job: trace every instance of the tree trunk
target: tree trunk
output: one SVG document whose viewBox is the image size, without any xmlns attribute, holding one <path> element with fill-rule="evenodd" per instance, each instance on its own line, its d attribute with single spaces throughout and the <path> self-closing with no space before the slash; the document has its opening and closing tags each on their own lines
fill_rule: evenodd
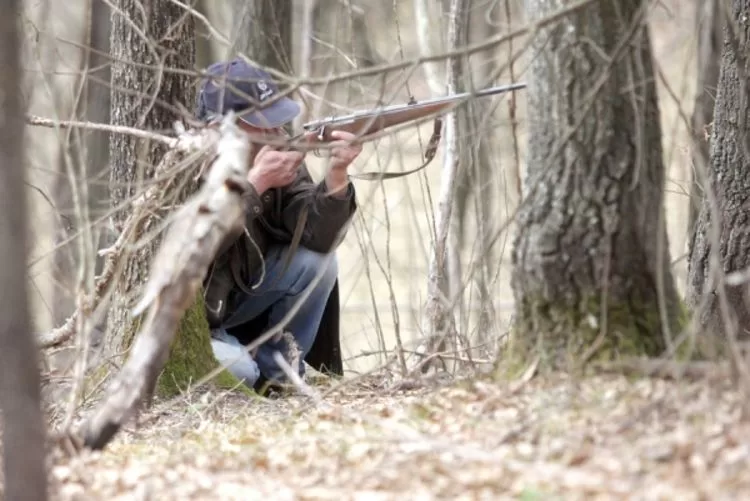
<svg viewBox="0 0 750 501">
<path fill-rule="evenodd" d="M 746 20 L 750 15 L 750 3 L 746 0 L 735 0 L 723 48 L 710 147 L 710 161 L 704 197 L 696 224 L 693 245 L 690 251 L 688 275 L 688 303 L 695 308 L 701 324 L 707 334 L 736 336 L 746 339 L 750 326 L 750 316 L 747 305 L 747 277 L 740 283 L 725 284 L 725 275 L 734 272 L 743 272 L 750 264 L 750 231 L 746 207 L 750 200 L 748 163 L 750 159 L 748 109 L 750 105 L 750 93 L 747 82 L 748 68 L 747 56 L 750 52 L 750 29 Z"/>
<path fill-rule="evenodd" d="M 709 127 L 713 119 L 715 94 L 720 71 L 721 48 L 723 36 L 724 16 L 721 10 L 721 0 L 697 0 L 696 22 L 698 36 L 697 59 L 697 94 L 691 120 L 691 125 L 694 143 L 693 160 L 693 181 L 691 185 L 688 228 L 688 235 L 693 235 L 693 230 L 699 214 L 702 198 L 704 178 L 707 174 L 710 158 L 709 153 Z"/>
<path fill-rule="evenodd" d="M 671 274 L 662 200 L 664 177 L 659 112 L 643 1 L 599 0 L 562 17 L 559 22 L 538 32 L 534 38 L 528 89 L 529 153 L 524 199 L 517 218 L 518 230 L 512 254 L 512 284 L 516 304 L 513 346 L 527 356 L 532 349 L 545 367 L 562 368 L 571 360 L 575 366 L 593 357 L 602 358 L 639 354 L 656 355 L 666 348 L 668 335 L 678 329 L 680 306 Z M 532 21 L 550 14 L 569 2 L 526 0 L 525 5 Z"/>
<path fill-rule="evenodd" d="M 195 29 L 195 46 L 196 50 L 195 63 L 196 67 L 201 68 L 205 68 L 217 60 L 217 52 L 214 47 L 215 42 L 212 42 L 210 29 L 202 23 L 198 23 Z M 197 0 L 195 9 L 211 21 L 213 13 L 209 3 L 212 0 Z"/>
<path fill-rule="evenodd" d="M 194 109 L 194 82 L 188 77 L 171 71 L 172 69 L 193 70 L 195 54 L 193 17 L 169 0 L 119 0 L 116 4 L 121 13 L 113 12 L 112 21 L 111 49 L 113 54 L 111 115 L 113 124 L 155 130 L 171 129 L 173 121 L 184 118 L 176 111 L 179 102 L 188 110 Z M 141 318 L 131 319 L 130 310 L 139 299 L 147 279 L 152 258 L 159 243 L 162 226 L 172 209 L 166 207 L 180 204 L 197 188 L 194 169 L 186 169 L 173 192 L 163 194 L 164 212 L 147 217 L 137 242 L 131 242 L 132 251 L 127 253 L 108 321 L 108 338 L 112 354 L 124 352 L 129 347 L 138 328 Z M 175 162 L 184 160 L 181 156 L 165 157 L 165 146 L 124 135 L 112 135 L 110 140 L 111 174 L 110 185 L 112 204 L 117 211 L 113 218 L 118 234 L 132 204 L 132 198 L 142 193 L 153 176 L 155 167 L 160 161 Z M 218 364 L 211 351 L 209 334 L 202 302 L 196 301 L 182 320 L 172 348 L 170 357 L 160 378 L 158 392 L 162 394 L 173 394 L 178 389 L 182 389 Z M 149 37 L 146 42 L 133 26 Z"/>
<path fill-rule="evenodd" d="M 3 286 L 0 298 L 0 405 L 3 419 L 2 434 L 4 483 L 3 494 L 5 499 L 24 499 L 43 501 L 47 499 L 47 475 L 45 461 L 45 425 L 42 412 L 38 356 L 30 318 L 26 261 L 30 240 L 27 217 L 28 207 L 25 184 L 24 137 L 25 127 L 22 106 L 20 51 L 21 41 L 17 22 L 21 9 L 20 1 L 4 2 L 4 21 L 0 21 L 0 66 L 3 70 L 0 82 L 0 118 L 0 264 L 0 282 Z"/>
</svg>

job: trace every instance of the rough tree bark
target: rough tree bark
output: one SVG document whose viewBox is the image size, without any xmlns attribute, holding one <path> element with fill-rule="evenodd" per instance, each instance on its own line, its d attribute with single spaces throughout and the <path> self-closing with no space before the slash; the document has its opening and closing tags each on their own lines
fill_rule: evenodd
<svg viewBox="0 0 750 501">
<path fill-rule="evenodd" d="M 3 499 L 24 499 L 44 501 L 48 498 L 45 459 L 45 427 L 42 411 L 38 355 L 32 330 L 28 298 L 27 268 L 26 261 L 30 241 L 27 217 L 28 205 L 25 186 L 24 137 L 25 127 L 22 106 L 20 51 L 21 39 L 17 22 L 21 9 L 21 1 L 13 0 L 4 3 L 4 15 L 0 21 L 0 66 L 3 70 L 0 82 L 0 129 L 0 264 L 0 280 L 3 286 L 0 298 L 0 405 L 3 419 L 2 434 L 4 483 Z"/>
<path fill-rule="evenodd" d="M 750 91 L 748 87 L 748 55 L 750 51 L 750 3 L 746 0 L 734 0 L 732 4 L 731 23 L 727 17 L 727 29 L 722 51 L 721 65 L 710 146 L 710 161 L 704 196 L 696 225 L 693 245 L 690 250 L 688 276 L 688 303 L 695 308 L 707 339 L 715 339 L 711 335 L 721 336 L 728 335 L 746 339 L 750 328 L 750 310 L 748 310 L 747 277 L 725 284 L 725 274 L 744 272 L 750 264 L 750 222 L 746 208 L 750 200 L 750 146 L 748 142 L 750 101 Z"/>
<path fill-rule="evenodd" d="M 117 0 L 112 16 L 111 51 L 113 57 L 111 81 L 112 85 L 111 115 L 113 124 L 153 130 L 170 130 L 174 121 L 184 118 L 179 112 L 180 105 L 188 110 L 194 109 L 195 91 L 193 80 L 171 69 L 193 70 L 195 56 L 193 16 L 187 15 L 183 8 L 168 0 Z M 130 242 L 131 251 L 126 254 L 108 319 L 108 340 L 112 355 L 127 352 L 143 317 L 131 318 L 130 310 L 139 299 L 148 276 L 153 255 L 159 245 L 164 224 L 173 207 L 180 205 L 197 188 L 194 169 L 185 169 L 174 190 L 163 200 L 164 210 L 148 217 L 140 229 L 137 242 Z M 166 146 L 130 136 L 112 134 L 110 141 L 111 174 L 110 185 L 112 207 L 117 211 L 112 218 L 116 233 L 123 231 L 122 226 L 133 206 L 133 199 L 141 195 L 153 179 L 155 166 L 161 162 L 177 163 L 185 160 L 179 155 L 165 156 Z M 183 317 L 157 390 L 161 395 L 174 395 L 218 364 L 211 351 L 209 333 L 202 302 L 197 299 Z"/>
<path fill-rule="evenodd" d="M 715 95 L 720 72 L 721 50 L 723 36 L 724 16 L 721 10 L 721 0 L 697 0 L 696 5 L 696 23 L 698 36 L 697 51 L 697 94 L 691 119 L 691 126 L 694 140 L 693 163 L 693 181 L 691 185 L 688 228 L 688 235 L 693 235 L 693 230 L 699 214 L 702 198 L 702 187 L 703 177 L 707 173 L 710 160 L 709 141 L 709 126 L 713 119 Z"/>
<path fill-rule="evenodd" d="M 572 368 L 586 360 L 639 354 L 658 355 L 666 346 L 666 336 L 678 330 L 681 309 L 671 273 L 662 203 L 664 176 L 658 102 L 654 82 L 650 41 L 644 17 L 647 1 L 599 0 L 576 10 L 534 36 L 528 89 L 529 153 L 524 198 L 517 217 L 518 229 L 512 254 L 512 284 L 516 304 L 513 346 L 520 354 L 540 356 L 541 368 Z M 526 0 L 525 7 L 532 22 L 565 6 L 568 1 Z"/>
</svg>

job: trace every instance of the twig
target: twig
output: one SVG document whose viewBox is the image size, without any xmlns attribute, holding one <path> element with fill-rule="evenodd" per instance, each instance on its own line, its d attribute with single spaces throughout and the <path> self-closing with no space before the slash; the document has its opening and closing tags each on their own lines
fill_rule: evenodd
<svg viewBox="0 0 750 501">
<path fill-rule="evenodd" d="M 178 139 L 160 134 L 126 126 L 120 126 L 84 121 L 73 121 L 49 119 L 33 115 L 27 115 L 26 120 L 27 124 L 37 126 L 56 128 L 78 128 L 129 135 L 145 139 L 157 141 L 165 144 L 171 148 L 176 146 Z"/>
</svg>

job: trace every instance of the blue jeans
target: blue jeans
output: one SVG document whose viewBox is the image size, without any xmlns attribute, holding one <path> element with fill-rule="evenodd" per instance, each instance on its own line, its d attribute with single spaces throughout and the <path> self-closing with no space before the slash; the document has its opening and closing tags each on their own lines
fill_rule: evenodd
<svg viewBox="0 0 750 501">
<path fill-rule="evenodd" d="M 338 275 L 338 267 L 335 255 L 321 254 L 302 247 L 298 247 L 285 273 L 281 276 L 289 246 L 272 246 L 266 254 L 265 271 L 261 285 L 257 284 L 261 277 L 261 269 L 246 287 L 254 293 L 250 295 L 241 292 L 237 308 L 225 321 L 223 326 L 212 332 L 212 348 L 218 361 L 227 366 L 228 370 L 249 387 L 253 387 L 261 373 L 269 380 L 284 381 L 286 376 L 274 359 L 274 352 L 280 352 L 286 361 L 291 363 L 288 356 L 288 345 L 284 339 L 269 340 L 262 344 L 253 358 L 234 336 L 228 334 L 225 330 L 252 320 L 270 307 L 268 328 L 275 327 L 300 300 L 299 296 L 320 276 L 313 289 L 290 320 L 282 329 L 293 336 L 299 351 L 299 364 L 296 368 L 300 376 L 304 376 L 304 359 L 312 347 L 329 297 Z"/>
</svg>

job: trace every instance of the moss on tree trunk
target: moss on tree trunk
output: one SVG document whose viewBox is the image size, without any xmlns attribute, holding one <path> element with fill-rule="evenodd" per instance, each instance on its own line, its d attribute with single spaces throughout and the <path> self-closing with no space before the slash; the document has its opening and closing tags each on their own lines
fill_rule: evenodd
<svg viewBox="0 0 750 501">
<path fill-rule="evenodd" d="M 512 254 L 512 279 L 516 308 L 512 347 L 527 357 L 538 353 L 547 367 L 569 368 L 571 362 L 638 354 L 659 355 L 667 345 L 667 334 L 676 335 L 680 327 L 681 307 L 672 278 L 662 202 L 664 179 L 659 112 L 646 22 L 638 13 L 643 11 L 643 1 L 599 0 L 573 12 L 534 36 L 528 92 L 529 136 L 528 172 L 524 188 L 524 198 L 517 217 L 518 230 Z M 526 0 L 527 11 L 534 20 L 543 17 L 570 3 L 566 1 Z"/>
<path fill-rule="evenodd" d="M 191 307 L 185 312 L 170 350 L 170 356 L 160 377 L 157 384 L 157 395 L 164 397 L 170 397 L 178 394 L 218 367 L 218 362 L 213 354 L 210 342 L 209 328 L 201 295 L 200 294 Z M 212 382 L 218 387 L 227 389 L 235 387 L 245 392 L 251 392 L 245 386 L 240 384 L 239 380 L 224 369 Z"/>
</svg>

